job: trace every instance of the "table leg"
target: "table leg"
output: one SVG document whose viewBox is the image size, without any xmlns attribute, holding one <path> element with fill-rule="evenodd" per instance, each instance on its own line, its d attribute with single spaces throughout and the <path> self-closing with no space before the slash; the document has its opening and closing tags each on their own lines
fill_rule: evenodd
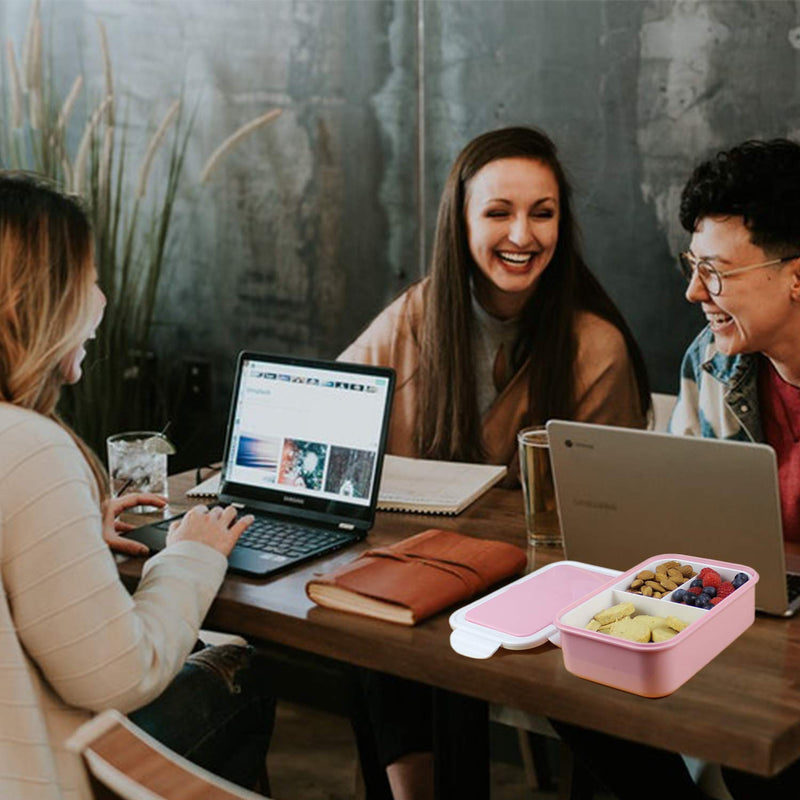
<svg viewBox="0 0 800 800">
<path fill-rule="evenodd" d="M 487 702 L 439 689 L 433 689 L 433 737 L 435 796 L 441 800 L 456 798 L 460 800 L 486 800 L 490 795 L 489 713 Z"/>
</svg>

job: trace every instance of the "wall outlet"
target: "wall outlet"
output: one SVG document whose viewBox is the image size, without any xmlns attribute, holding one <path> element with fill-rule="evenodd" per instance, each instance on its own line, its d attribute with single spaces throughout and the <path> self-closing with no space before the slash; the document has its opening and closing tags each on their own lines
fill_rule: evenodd
<svg viewBox="0 0 800 800">
<path fill-rule="evenodd" d="M 194 411 L 210 410 L 212 389 L 211 384 L 211 365 L 209 360 L 194 358 L 186 358 L 184 362 L 184 384 L 183 401 L 187 407 Z"/>
</svg>

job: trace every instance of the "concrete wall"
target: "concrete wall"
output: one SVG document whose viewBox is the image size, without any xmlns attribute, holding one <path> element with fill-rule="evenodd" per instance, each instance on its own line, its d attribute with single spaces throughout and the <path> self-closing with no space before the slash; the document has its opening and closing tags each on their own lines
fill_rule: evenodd
<svg viewBox="0 0 800 800">
<path fill-rule="evenodd" d="M 180 92 L 198 112 L 187 155 L 186 179 L 171 244 L 171 272 L 161 294 L 159 344 L 169 358 L 198 353 L 212 360 L 214 412 L 224 414 L 234 354 L 242 348 L 334 356 L 405 284 L 424 272 L 440 190 L 452 158 L 473 135 L 512 122 L 539 125 L 555 139 L 573 180 L 588 261 L 626 314 L 642 346 L 656 390 L 675 391 L 681 352 L 701 325 L 700 312 L 686 305 L 672 255 L 688 242 L 676 221 L 677 198 L 695 160 L 746 138 L 799 134 L 800 104 L 797 87 L 800 4 L 796 2 L 691 2 L 595 0 L 385 0 L 42 0 L 46 36 L 51 39 L 56 80 L 67 88 L 78 70 L 88 79 L 87 98 L 101 95 L 102 76 L 95 17 L 107 25 L 117 89 L 132 123 L 134 152 Z M 210 184 L 200 188 L 196 179 L 207 156 L 238 125 L 274 106 L 284 109 L 280 119 L 242 144 L 219 168 Z M 28 0 L 1 0 L 0 34 L 20 43 L 28 12 Z"/>
</svg>

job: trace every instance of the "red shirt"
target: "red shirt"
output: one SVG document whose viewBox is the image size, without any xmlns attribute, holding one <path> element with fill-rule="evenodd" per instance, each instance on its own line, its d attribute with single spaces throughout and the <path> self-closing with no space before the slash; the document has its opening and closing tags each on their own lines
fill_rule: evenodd
<svg viewBox="0 0 800 800">
<path fill-rule="evenodd" d="M 761 419 L 765 440 L 776 451 L 783 523 L 784 540 L 789 541 L 800 541 L 800 389 L 784 381 L 768 359 L 762 357 L 759 370 L 758 385 Z"/>
</svg>

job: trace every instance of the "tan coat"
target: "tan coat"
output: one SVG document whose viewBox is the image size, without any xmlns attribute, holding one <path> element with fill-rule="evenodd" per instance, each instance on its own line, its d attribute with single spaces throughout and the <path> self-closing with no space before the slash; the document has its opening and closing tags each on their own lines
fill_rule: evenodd
<svg viewBox="0 0 800 800">
<path fill-rule="evenodd" d="M 397 379 L 386 452 L 412 457 L 417 455 L 414 444 L 420 333 L 424 309 L 426 280 L 413 285 L 378 316 L 356 340 L 339 356 L 340 360 L 395 368 Z M 577 316 L 576 401 L 575 420 L 603 424 L 644 428 L 647 422 L 640 408 L 637 385 L 624 338 L 615 326 L 592 313 L 582 312 Z M 510 484 L 518 483 L 518 468 L 516 434 L 525 424 L 528 407 L 528 358 L 484 415 L 482 422 L 482 432 L 488 463 L 503 464 L 509 466 Z"/>
</svg>

